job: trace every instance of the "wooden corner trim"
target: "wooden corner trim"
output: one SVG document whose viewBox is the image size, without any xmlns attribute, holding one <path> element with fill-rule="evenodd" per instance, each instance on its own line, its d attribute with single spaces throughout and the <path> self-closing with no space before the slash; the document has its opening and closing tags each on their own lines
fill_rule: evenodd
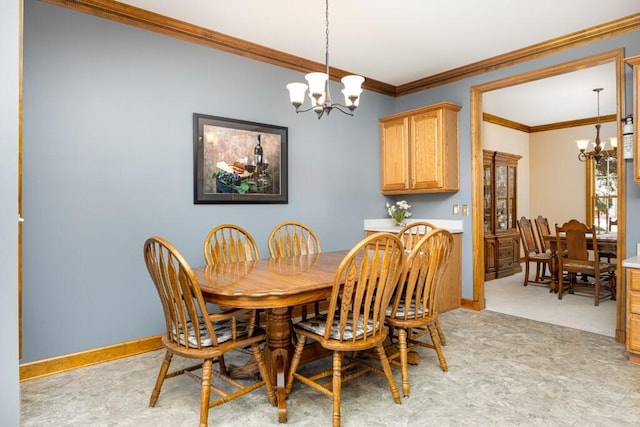
<svg viewBox="0 0 640 427">
<path fill-rule="evenodd" d="M 38 361 L 22 364 L 20 365 L 19 370 L 20 382 L 25 381 L 55 374 L 108 361 L 122 358 L 160 349 L 163 347 L 161 339 L 161 335 L 126 342 L 104 347 Z"/>
<path fill-rule="evenodd" d="M 587 125 L 596 124 L 599 118 L 594 117 L 547 124 L 542 125 L 530 126 L 504 118 L 487 113 L 483 113 L 483 121 L 489 123 L 504 127 L 509 128 L 527 133 L 531 133 L 570 128 Z M 601 116 L 600 119 L 600 123 L 610 122 L 614 122 L 618 119 L 616 114 Z"/>
<path fill-rule="evenodd" d="M 628 32 L 640 30 L 640 12 L 617 20 L 589 28 L 510 52 L 450 70 L 405 84 L 396 87 L 396 97 L 420 91 L 492 71 L 541 57 L 564 50 L 584 45 L 595 41 L 620 35 Z"/>
<path fill-rule="evenodd" d="M 238 55 L 290 69 L 306 73 L 316 71 L 324 71 L 325 65 L 234 37 L 139 8 L 110 0 L 43 0 L 44 2 L 69 8 L 78 11 L 134 26 Z M 365 76 L 364 88 L 371 91 L 393 96 L 395 95 L 395 86 L 369 78 Z M 330 79 L 338 81 L 343 77 L 352 73 L 339 69 L 330 67 Z"/>
<path fill-rule="evenodd" d="M 475 311 L 479 311 L 485 309 L 485 305 L 480 303 L 480 302 L 469 299 L 463 298 L 461 300 L 461 308 L 470 309 Z"/>
<path fill-rule="evenodd" d="M 307 73 L 324 69 L 325 65 L 217 32 L 112 0 L 41 0 L 46 2 L 163 34 L 286 68 Z M 440 73 L 401 85 L 396 86 L 366 77 L 363 87 L 368 90 L 386 95 L 397 97 L 424 90 L 495 70 L 585 44 L 640 29 L 640 12 L 620 19 L 579 31 L 507 53 Z M 340 69 L 330 68 L 331 80 L 337 80 L 351 73 Z"/>
</svg>

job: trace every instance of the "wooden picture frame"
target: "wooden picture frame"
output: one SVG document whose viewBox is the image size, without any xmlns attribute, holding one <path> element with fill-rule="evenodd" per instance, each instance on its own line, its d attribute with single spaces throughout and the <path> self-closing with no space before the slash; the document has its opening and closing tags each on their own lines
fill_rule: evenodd
<svg viewBox="0 0 640 427">
<path fill-rule="evenodd" d="M 194 113 L 193 118 L 194 132 L 194 204 L 241 203 L 253 204 L 270 203 L 288 204 L 288 128 L 284 127 L 253 122 Z"/>
</svg>

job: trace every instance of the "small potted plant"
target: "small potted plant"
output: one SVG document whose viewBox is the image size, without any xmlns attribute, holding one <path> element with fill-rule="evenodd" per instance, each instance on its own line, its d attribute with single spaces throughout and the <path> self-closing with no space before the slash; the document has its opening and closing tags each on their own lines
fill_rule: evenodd
<svg viewBox="0 0 640 427">
<path fill-rule="evenodd" d="M 404 222 L 405 218 L 409 218 L 412 214 L 410 211 L 411 206 L 405 200 L 401 200 L 392 205 L 387 202 L 386 204 L 387 212 L 393 219 L 398 226 L 405 226 Z"/>
</svg>

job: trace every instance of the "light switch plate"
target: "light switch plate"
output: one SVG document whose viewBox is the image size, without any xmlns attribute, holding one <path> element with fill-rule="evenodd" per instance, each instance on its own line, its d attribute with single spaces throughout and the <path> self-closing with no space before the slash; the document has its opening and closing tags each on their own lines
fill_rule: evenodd
<svg viewBox="0 0 640 427">
<path fill-rule="evenodd" d="M 468 211 L 468 205 L 462 205 L 462 215 L 464 216 L 468 216 L 469 212 Z"/>
<path fill-rule="evenodd" d="M 459 213 L 459 206 L 458 204 L 454 204 L 453 207 L 453 215 L 458 215 Z"/>
</svg>

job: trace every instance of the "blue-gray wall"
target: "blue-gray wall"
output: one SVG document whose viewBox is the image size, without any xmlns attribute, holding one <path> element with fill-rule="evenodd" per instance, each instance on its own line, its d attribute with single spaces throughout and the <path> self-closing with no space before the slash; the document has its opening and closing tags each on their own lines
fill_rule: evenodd
<svg viewBox="0 0 640 427">
<path fill-rule="evenodd" d="M 302 79 L 299 73 L 37 1 L 27 0 L 25 13 L 24 94 L 24 236 L 23 327 L 24 363 L 162 333 L 161 311 L 142 259 L 142 243 L 150 235 L 161 235 L 175 244 L 192 265 L 202 264 L 202 240 L 211 227 L 223 222 L 234 222 L 250 230 L 266 255 L 266 239 L 271 228 L 281 220 L 294 219 L 310 224 L 320 235 L 325 250 L 349 247 L 363 237 L 362 219 L 385 217 L 384 198 L 380 193 L 378 116 L 440 101 L 449 101 L 464 106 L 460 114 L 460 154 L 461 192 L 407 197 L 417 218 L 465 219 L 463 243 L 463 298 L 473 297 L 471 217 L 451 216 L 452 203 L 471 204 L 470 150 L 470 86 L 625 45 L 629 55 L 640 52 L 638 33 L 621 37 L 397 99 L 366 91 L 354 118 L 335 113 L 319 121 L 312 113 L 296 115 L 288 101 L 285 84 Z M 285 126 L 289 128 L 289 205 L 192 205 L 192 116 L 194 112 Z M 640 204 L 639 188 L 629 183 L 629 213 Z M 630 220 L 628 241 L 640 241 L 640 226 Z M 630 107 L 631 80 L 627 89 Z"/>
<path fill-rule="evenodd" d="M 18 168 L 18 158 L 17 154 L 19 122 L 18 115 L 19 91 L 19 47 L 21 18 L 19 9 L 20 1 L 0 2 L 0 64 L 0 115 L 0 302 L 0 424 L 7 427 L 18 427 L 19 420 L 18 332 L 18 292 L 16 284 L 18 279 L 18 261 L 17 257 L 18 233 L 17 219 L 18 209 L 17 200 Z"/>
<path fill-rule="evenodd" d="M 271 228 L 283 220 L 296 219 L 312 226 L 321 238 L 325 250 L 348 248 L 364 237 L 363 218 L 386 217 L 385 198 L 380 194 L 378 117 L 394 112 L 395 99 L 366 91 L 354 118 L 335 112 L 319 121 L 313 113 L 296 115 L 289 102 L 286 84 L 304 78 L 300 73 L 37 1 L 27 1 L 25 10 L 24 97 L 24 252 L 23 313 L 24 362 L 75 352 L 158 334 L 164 328 L 159 302 L 142 261 L 142 246 L 147 236 L 162 235 L 174 244 L 192 265 L 203 265 L 202 244 L 207 232 L 218 223 L 234 222 L 248 229 L 260 243 L 260 253 L 267 255 L 266 241 Z M 268 205 L 193 205 L 193 137 L 192 116 L 194 112 L 289 127 L 289 203 Z"/>
</svg>

